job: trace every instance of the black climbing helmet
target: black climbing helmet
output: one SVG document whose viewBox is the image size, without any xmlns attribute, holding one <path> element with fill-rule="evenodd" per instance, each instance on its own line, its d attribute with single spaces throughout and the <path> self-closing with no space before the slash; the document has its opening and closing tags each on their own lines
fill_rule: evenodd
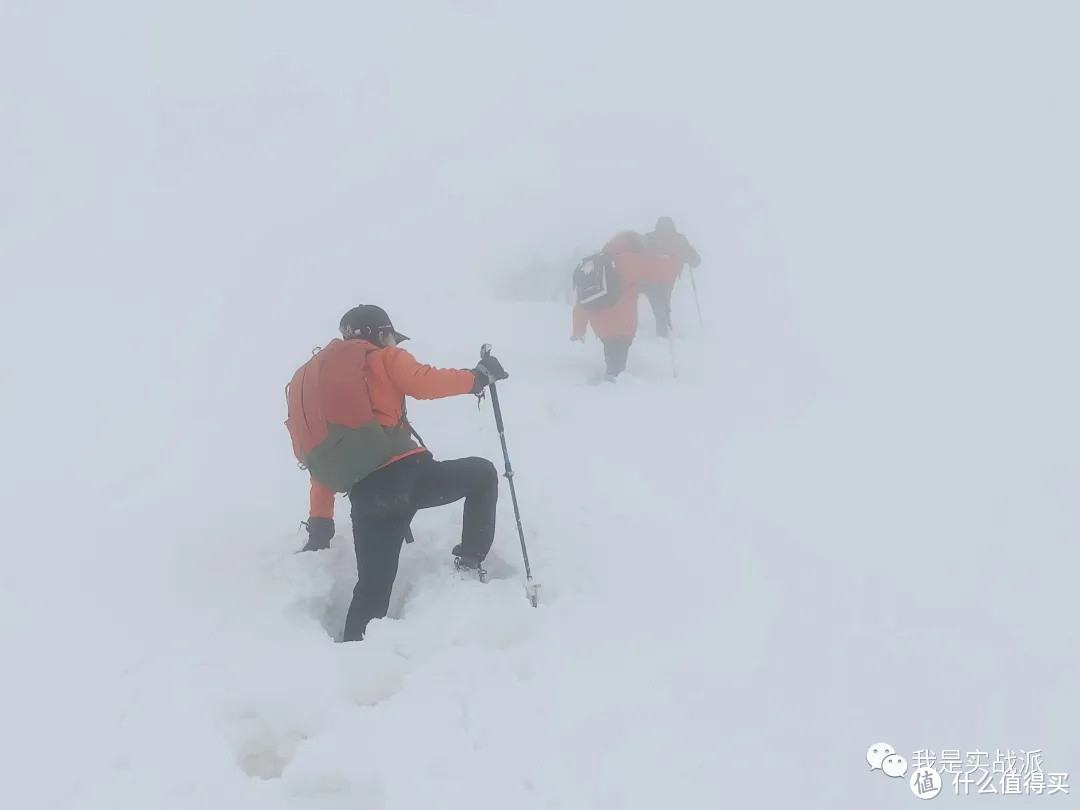
<svg viewBox="0 0 1080 810">
<path fill-rule="evenodd" d="M 396 330 L 384 309 L 374 305 L 361 305 L 351 309 L 343 315 L 339 324 L 339 330 L 343 338 L 347 339 L 356 338 L 370 340 L 377 343 L 376 339 L 382 332 L 391 332 L 394 336 L 397 343 L 410 339 Z"/>
</svg>

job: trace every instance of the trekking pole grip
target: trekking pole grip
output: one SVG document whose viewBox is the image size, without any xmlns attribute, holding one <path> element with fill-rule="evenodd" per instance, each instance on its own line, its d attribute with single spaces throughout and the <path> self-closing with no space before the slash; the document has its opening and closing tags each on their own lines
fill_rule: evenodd
<svg viewBox="0 0 1080 810">
<path fill-rule="evenodd" d="M 491 392 L 493 410 L 497 428 L 501 437 L 504 432 L 504 426 L 501 408 L 499 404 L 497 389 L 494 381 L 490 381 L 488 386 Z M 481 346 L 481 358 L 485 359 L 491 355 L 491 344 L 486 343 Z"/>
</svg>

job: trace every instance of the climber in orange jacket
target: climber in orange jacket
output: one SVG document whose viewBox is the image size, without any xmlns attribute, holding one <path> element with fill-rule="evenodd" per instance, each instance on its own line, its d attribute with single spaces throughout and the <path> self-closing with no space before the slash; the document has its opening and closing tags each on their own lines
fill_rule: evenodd
<svg viewBox="0 0 1080 810">
<path fill-rule="evenodd" d="M 365 343 L 373 350 L 369 360 L 369 388 L 374 412 L 379 423 L 407 436 L 412 429 L 404 416 L 405 394 L 417 399 L 432 399 L 471 393 L 477 379 L 473 371 L 438 369 L 421 364 L 406 350 L 397 347 L 397 343 L 409 339 L 396 331 L 385 336 L 387 346 L 380 345 L 378 334 L 371 334 Z M 327 549 L 335 533 L 334 515 L 336 492 L 311 478 L 309 498 L 309 519 L 305 523 L 309 537 L 302 551 Z M 342 321 L 342 329 L 363 330 L 367 321 L 389 321 L 383 309 L 369 305 L 351 310 Z M 387 464 L 409 455 L 426 451 L 423 446 L 413 443 L 392 459 Z"/>
<path fill-rule="evenodd" d="M 583 288 L 578 286 L 578 298 L 573 310 L 572 341 L 583 342 L 587 326 L 591 328 L 603 344 L 606 364 L 605 378 L 612 381 L 625 370 L 629 351 L 637 331 L 639 287 L 643 280 L 656 272 L 657 258 L 647 254 L 645 242 L 641 234 L 631 231 L 622 231 L 604 246 L 600 255 L 606 254 L 613 257 L 613 269 L 616 277 L 617 290 L 599 299 L 594 303 L 583 303 Z M 583 276 L 575 272 L 575 284 Z"/>
<path fill-rule="evenodd" d="M 396 575 L 401 547 L 416 511 L 464 500 L 461 540 L 452 550 L 457 568 L 478 571 L 494 540 L 496 506 L 498 495 L 498 474 L 491 461 L 476 456 L 436 462 L 408 421 L 405 405 L 406 397 L 430 400 L 466 394 L 480 394 L 489 384 L 508 377 L 498 360 L 487 354 L 474 369 L 442 369 L 420 363 L 406 350 L 396 345 L 407 338 L 395 329 L 384 310 L 374 305 L 355 307 L 344 315 L 338 327 L 345 341 L 356 341 L 367 350 L 364 369 L 373 415 L 390 440 L 390 458 L 349 488 L 353 534 L 359 575 L 345 622 L 343 641 L 361 640 L 371 619 L 385 617 Z M 334 533 L 332 524 L 334 492 L 311 480 L 308 551 L 326 547 Z M 330 521 L 329 531 L 315 536 L 323 521 Z"/>
</svg>

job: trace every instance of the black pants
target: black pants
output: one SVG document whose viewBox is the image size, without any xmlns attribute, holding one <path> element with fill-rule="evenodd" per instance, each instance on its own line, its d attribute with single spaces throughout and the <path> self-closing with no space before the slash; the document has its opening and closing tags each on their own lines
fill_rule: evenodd
<svg viewBox="0 0 1080 810">
<path fill-rule="evenodd" d="M 498 493 L 498 474 L 493 464 L 486 459 L 475 457 L 436 462 L 430 454 L 424 453 L 407 457 L 376 471 L 360 482 L 349 493 L 358 576 L 345 624 L 344 641 L 361 640 L 370 620 L 385 617 L 397 572 L 401 546 L 413 517 L 418 510 L 449 504 L 464 499 L 461 543 L 452 550 L 455 555 L 484 559 L 493 544 Z"/>
<path fill-rule="evenodd" d="M 602 340 L 606 365 L 606 374 L 616 376 L 625 370 L 627 363 L 629 350 L 632 343 L 632 338 L 610 338 Z"/>
<path fill-rule="evenodd" d="M 649 283 L 642 286 L 642 291 L 648 299 L 656 322 L 657 335 L 663 337 L 668 336 L 671 326 L 671 301 L 675 280 L 668 282 Z"/>
</svg>

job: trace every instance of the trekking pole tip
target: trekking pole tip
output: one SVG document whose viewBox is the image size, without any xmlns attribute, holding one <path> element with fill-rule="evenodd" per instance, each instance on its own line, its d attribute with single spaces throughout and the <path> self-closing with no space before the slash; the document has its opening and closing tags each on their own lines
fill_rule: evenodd
<svg viewBox="0 0 1080 810">
<path fill-rule="evenodd" d="M 538 591 L 540 584 L 534 581 L 529 577 L 525 586 L 526 596 L 532 607 L 538 607 L 539 599 Z"/>
</svg>

